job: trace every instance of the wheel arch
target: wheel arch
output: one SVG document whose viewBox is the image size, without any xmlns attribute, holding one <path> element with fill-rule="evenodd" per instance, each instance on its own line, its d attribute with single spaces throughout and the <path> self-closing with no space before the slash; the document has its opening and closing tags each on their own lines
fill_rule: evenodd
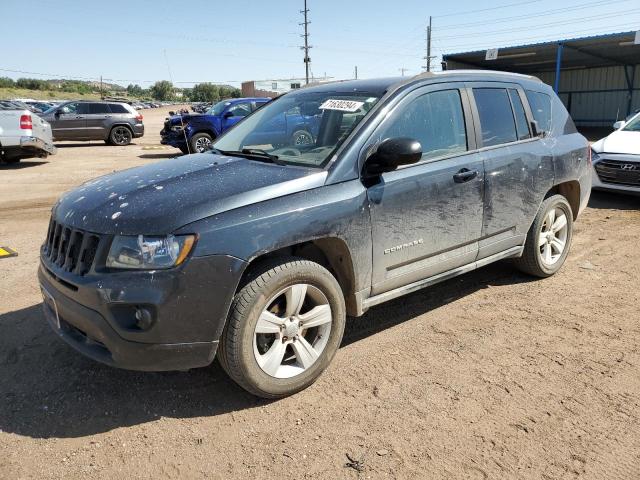
<svg viewBox="0 0 640 480">
<path fill-rule="evenodd" d="M 544 198 L 546 198 L 556 194 L 560 194 L 566 198 L 571 208 L 573 216 L 573 220 L 576 220 L 579 213 L 580 203 L 580 183 L 576 180 L 572 180 L 564 182 L 555 185 L 548 191 Z"/>
<path fill-rule="evenodd" d="M 278 258 L 299 257 L 320 264 L 332 273 L 340 285 L 344 297 L 348 315 L 357 316 L 355 289 L 355 273 L 350 251 L 345 241 L 337 237 L 325 237 L 293 244 L 256 255 L 249 260 L 238 286 L 238 290 L 252 278 L 252 273 L 263 264 Z"/>
</svg>

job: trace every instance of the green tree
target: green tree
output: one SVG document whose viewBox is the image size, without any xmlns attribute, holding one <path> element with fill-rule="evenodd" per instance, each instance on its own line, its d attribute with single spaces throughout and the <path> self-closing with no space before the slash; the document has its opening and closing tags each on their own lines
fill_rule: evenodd
<svg viewBox="0 0 640 480">
<path fill-rule="evenodd" d="M 126 89 L 128 94 L 131 96 L 137 97 L 141 97 L 142 96 L 144 91 L 143 90 L 141 86 L 137 84 L 129 84 Z"/>
<path fill-rule="evenodd" d="M 202 83 L 200 84 L 196 84 L 191 91 L 189 97 L 191 101 L 202 102 L 216 102 L 220 99 L 219 88 L 218 86 L 210 83 Z"/>
<path fill-rule="evenodd" d="M 16 82 L 12 79 L 7 77 L 0 77 L 0 88 L 7 88 L 14 87 Z"/>
<path fill-rule="evenodd" d="M 155 83 L 151 88 L 151 93 L 154 98 L 161 101 L 173 99 L 174 88 L 171 82 L 166 80 L 162 80 Z"/>
</svg>

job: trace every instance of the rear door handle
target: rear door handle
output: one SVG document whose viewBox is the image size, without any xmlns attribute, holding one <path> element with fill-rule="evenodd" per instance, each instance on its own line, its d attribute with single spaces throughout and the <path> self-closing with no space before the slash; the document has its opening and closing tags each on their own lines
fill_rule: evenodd
<svg viewBox="0 0 640 480">
<path fill-rule="evenodd" d="M 478 176 L 478 170 L 470 170 L 466 168 L 460 169 L 460 171 L 453 175 L 453 178 L 456 183 L 464 183 L 470 181 Z"/>
</svg>

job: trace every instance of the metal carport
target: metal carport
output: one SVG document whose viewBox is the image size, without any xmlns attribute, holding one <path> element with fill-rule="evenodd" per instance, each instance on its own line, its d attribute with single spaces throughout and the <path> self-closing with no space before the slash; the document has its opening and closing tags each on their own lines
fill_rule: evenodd
<svg viewBox="0 0 640 480">
<path fill-rule="evenodd" d="M 619 33 L 486 50 L 443 55 L 443 67 L 449 70 L 475 68 L 507 71 L 533 75 L 554 87 L 579 127 L 610 127 L 616 120 L 621 119 L 640 108 L 640 31 Z"/>
</svg>

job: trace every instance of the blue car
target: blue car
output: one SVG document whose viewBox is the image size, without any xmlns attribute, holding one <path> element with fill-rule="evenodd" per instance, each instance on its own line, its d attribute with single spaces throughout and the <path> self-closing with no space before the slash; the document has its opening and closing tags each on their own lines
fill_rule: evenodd
<svg viewBox="0 0 640 480">
<path fill-rule="evenodd" d="M 183 153 L 201 153 L 209 148 L 213 140 L 261 106 L 270 101 L 270 98 L 240 98 L 224 100 L 214 105 L 203 114 L 173 115 L 166 120 L 161 135 L 161 143 L 179 148 Z M 283 144 L 305 145 L 310 144 L 314 141 L 314 135 L 318 128 L 318 116 L 311 112 L 307 115 L 297 109 L 285 112 L 264 126 L 262 131 L 254 132 L 255 139 L 254 143 L 259 144 L 268 139 L 269 143 L 273 143 L 274 139 L 278 140 Z"/>
</svg>

